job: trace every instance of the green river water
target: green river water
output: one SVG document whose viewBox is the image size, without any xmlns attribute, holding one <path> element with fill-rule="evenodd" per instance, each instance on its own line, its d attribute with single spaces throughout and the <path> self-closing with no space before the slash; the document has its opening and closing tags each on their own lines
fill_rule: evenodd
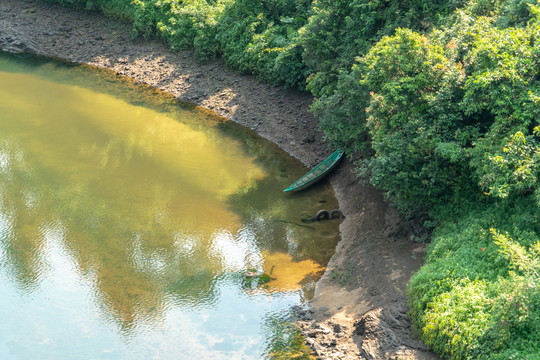
<svg viewBox="0 0 540 360">
<path fill-rule="evenodd" d="M 91 359 L 262 359 L 287 342 L 287 328 L 279 328 L 290 319 L 290 308 L 312 297 L 314 285 L 333 253 L 339 237 L 338 220 L 302 223 L 302 214 L 314 215 L 319 209 L 337 209 L 337 202 L 329 185 L 324 183 L 303 193 L 285 194 L 281 191 L 308 170 L 297 161 L 247 129 L 191 105 L 179 103 L 173 97 L 102 70 L 45 59 L 0 55 L 0 320 L 0 359 L 62 360 Z M 245 275 L 248 268 L 271 274 L 272 280 L 264 285 Z"/>
</svg>

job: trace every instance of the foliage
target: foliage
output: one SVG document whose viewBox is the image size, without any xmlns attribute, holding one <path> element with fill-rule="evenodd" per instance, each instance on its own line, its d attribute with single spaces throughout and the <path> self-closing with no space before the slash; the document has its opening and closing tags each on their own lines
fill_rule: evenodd
<svg viewBox="0 0 540 360">
<path fill-rule="evenodd" d="M 415 325 L 428 345 L 447 358 L 456 359 L 528 359 L 534 359 L 535 354 L 540 354 L 540 347 L 536 340 L 540 334 L 540 226 L 539 211 L 532 196 L 512 202 L 505 200 L 496 207 L 491 204 L 485 204 L 479 209 L 473 202 L 457 222 L 446 222 L 436 230 L 426 260 L 426 264 L 414 277 L 409 287 L 411 311 Z M 492 228 L 491 224 L 497 224 L 504 232 Z"/>
<path fill-rule="evenodd" d="M 165 16 L 160 16 L 156 26 L 159 33 L 170 45 L 173 50 L 195 47 L 196 52 L 201 56 L 206 57 L 215 57 L 219 51 L 219 45 L 215 39 L 216 31 L 217 21 L 228 1 L 218 1 L 214 3 L 209 3 L 203 0 L 188 0 L 181 3 L 173 1 Z"/>
<path fill-rule="evenodd" d="M 488 155 L 489 160 L 484 164 L 481 182 L 488 192 L 487 194 L 501 198 L 506 198 L 512 193 L 524 193 L 534 189 L 538 199 L 540 199 L 539 193 L 540 189 L 536 187 L 540 176 L 540 147 L 534 137 L 530 136 L 526 139 L 523 133 L 518 131 L 512 138 L 510 142 L 495 155 Z"/>
<path fill-rule="evenodd" d="M 312 109 L 319 119 L 321 128 L 323 129 L 326 135 L 326 139 L 336 148 L 346 149 L 350 154 L 367 148 L 366 114 L 362 105 L 366 104 L 369 100 L 369 92 L 358 80 L 358 74 L 354 70 L 350 73 L 344 72 L 340 75 L 336 90 L 331 96 L 325 96 L 314 100 Z"/>
<path fill-rule="evenodd" d="M 135 9 L 134 34 L 147 37 L 157 34 L 168 42 L 172 49 L 181 49 L 194 48 L 196 54 L 202 58 L 212 58 L 221 55 L 228 64 L 244 72 L 257 74 L 261 78 L 271 83 L 303 88 L 308 71 L 302 60 L 302 48 L 297 45 L 298 29 L 305 21 L 304 17 L 310 5 L 310 1 L 270 0 L 256 2 L 244 0 L 187 0 L 180 2 L 173 0 L 134 0 Z"/>
<path fill-rule="evenodd" d="M 359 82 L 370 91 L 370 102 L 366 109 L 368 127 L 376 155 L 371 162 L 373 184 L 386 190 L 398 207 L 405 211 L 414 207 L 416 212 L 427 211 L 434 203 L 447 200 L 456 182 L 462 183 L 461 172 L 466 166 L 462 152 L 468 138 L 462 134 L 468 130 L 453 100 L 459 93 L 458 85 L 463 82 L 462 68 L 448 59 L 444 53 L 443 47 L 410 30 L 398 29 L 395 36 L 383 38 L 351 71 L 358 72 Z"/>
<path fill-rule="evenodd" d="M 425 30 L 441 20 L 439 19 L 459 5 L 460 1 L 445 1 L 415 0 L 406 2 L 395 0 L 314 0 L 313 5 L 313 11 L 306 26 L 300 30 L 300 44 L 305 50 L 303 57 L 304 61 L 314 72 L 308 80 L 309 88 L 315 96 L 331 96 L 336 88 L 337 79 L 341 71 L 350 69 L 356 57 L 365 54 L 375 42 L 384 36 L 392 34 L 396 28 L 403 27 L 419 30 Z"/>
<path fill-rule="evenodd" d="M 308 70 L 301 60 L 302 49 L 296 44 L 298 29 L 305 21 L 304 17 L 309 7 L 310 1 L 270 0 L 253 2 L 248 0 L 237 0 L 225 10 L 221 19 L 217 37 L 222 45 L 224 59 L 229 63 L 242 71 L 256 73 L 263 79 L 271 83 L 303 87 Z"/>
<path fill-rule="evenodd" d="M 498 29 L 494 25 L 502 16 L 478 17 L 474 14 L 492 14 L 505 6 L 492 4 L 491 11 L 472 0 L 467 7 L 456 12 L 441 29 L 433 31 L 427 36 L 408 29 L 397 29 L 395 35 L 383 38 L 363 56 L 357 58 L 350 70 L 341 70 L 333 93 L 315 101 L 314 108 L 328 137 L 341 147 L 352 153 L 366 146 L 365 131 L 369 132 L 372 148 L 376 154 L 370 162 L 372 183 L 385 190 L 394 204 L 408 215 L 425 217 L 433 212 L 439 203 L 463 196 L 476 196 L 480 187 L 487 195 L 498 196 L 511 190 L 518 194 L 536 191 L 538 146 L 536 130 L 540 116 L 540 85 L 538 74 L 540 67 L 539 44 L 533 40 L 540 35 L 538 22 L 534 18 L 524 27 Z M 516 134 L 522 134 L 526 142 L 518 149 L 516 144 Z"/>
</svg>

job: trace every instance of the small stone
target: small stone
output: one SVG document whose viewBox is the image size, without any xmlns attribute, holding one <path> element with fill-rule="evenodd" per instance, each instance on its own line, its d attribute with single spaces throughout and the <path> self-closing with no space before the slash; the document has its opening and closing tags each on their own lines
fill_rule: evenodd
<svg viewBox="0 0 540 360">
<path fill-rule="evenodd" d="M 331 331 L 330 329 L 326 327 L 321 325 L 320 328 L 321 328 L 321 332 L 325 334 L 329 334 Z"/>
<path fill-rule="evenodd" d="M 376 288 L 371 288 L 369 291 L 370 295 L 375 296 L 376 296 L 380 295 L 380 291 Z"/>
<path fill-rule="evenodd" d="M 313 143 L 315 140 L 315 135 L 308 135 L 310 136 L 306 136 L 302 141 L 306 142 L 307 143 Z"/>
</svg>

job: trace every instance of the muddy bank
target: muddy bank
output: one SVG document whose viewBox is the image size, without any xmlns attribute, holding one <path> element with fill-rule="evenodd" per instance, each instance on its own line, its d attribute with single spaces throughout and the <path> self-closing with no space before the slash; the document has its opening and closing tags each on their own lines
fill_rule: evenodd
<svg viewBox="0 0 540 360">
<path fill-rule="evenodd" d="M 3 0 L 0 4 L 0 48 L 13 52 L 30 52 L 108 68 L 138 81 L 164 90 L 183 100 L 191 101 L 254 130 L 309 166 L 314 166 L 332 152 L 323 141 L 316 122 L 309 109 L 312 99 L 308 94 L 277 88 L 258 82 L 254 77 L 241 74 L 228 68 L 221 61 L 199 62 L 189 51 L 173 53 L 158 41 L 131 40 L 131 26 L 121 24 L 98 15 L 47 5 L 31 0 Z M 324 276 L 318 283 L 315 298 L 309 303 L 310 309 L 299 309 L 300 324 L 306 336 L 306 340 L 322 359 L 436 359 L 412 334 L 406 308 L 405 289 L 412 273 L 420 267 L 425 245 L 415 242 L 409 227 L 393 209 L 386 205 L 380 192 L 368 185 L 360 185 L 351 170 L 350 161 L 345 161 L 330 177 L 342 210 L 346 216 L 340 227 L 342 238 Z"/>
</svg>

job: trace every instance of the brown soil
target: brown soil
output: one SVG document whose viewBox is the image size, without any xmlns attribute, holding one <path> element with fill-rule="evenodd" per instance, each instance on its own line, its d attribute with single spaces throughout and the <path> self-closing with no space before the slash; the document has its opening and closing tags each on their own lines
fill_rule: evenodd
<svg viewBox="0 0 540 360">
<path fill-rule="evenodd" d="M 262 83 L 252 76 L 241 74 L 227 67 L 220 61 L 200 62 L 189 52 L 171 52 L 160 41 L 131 40 L 131 27 L 97 15 L 41 3 L 34 0 L 1 0 L 0 5 L 0 48 L 14 52 L 23 51 L 104 67 L 170 93 L 182 100 L 188 100 L 255 130 L 263 137 L 276 143 L 283 149 L 309 166 L 313 166 L 331 153 L 317 129 L 317 121 L 308 110 L 313 98 L 306 93 L 278 88 Z M 415 242 L 409 226 L 396 211 L 385 203 L 381 192 L 368 185 L 361 185 L 353 173 L 350 161 L 346 160 L 330 177 L 342 210 L 346 216 L 340 227 L 342 238 L 324 276 L 317 285 L 315 296 L 308 311 L 299 310 L 300 325 L 306 336 L 306 340 L 321 359 L 437 359 L 413 335 L 407 313 L 405 290 L 411 276 L 420 266 L 425 248 L 422 243 Z"/>
</svg>

